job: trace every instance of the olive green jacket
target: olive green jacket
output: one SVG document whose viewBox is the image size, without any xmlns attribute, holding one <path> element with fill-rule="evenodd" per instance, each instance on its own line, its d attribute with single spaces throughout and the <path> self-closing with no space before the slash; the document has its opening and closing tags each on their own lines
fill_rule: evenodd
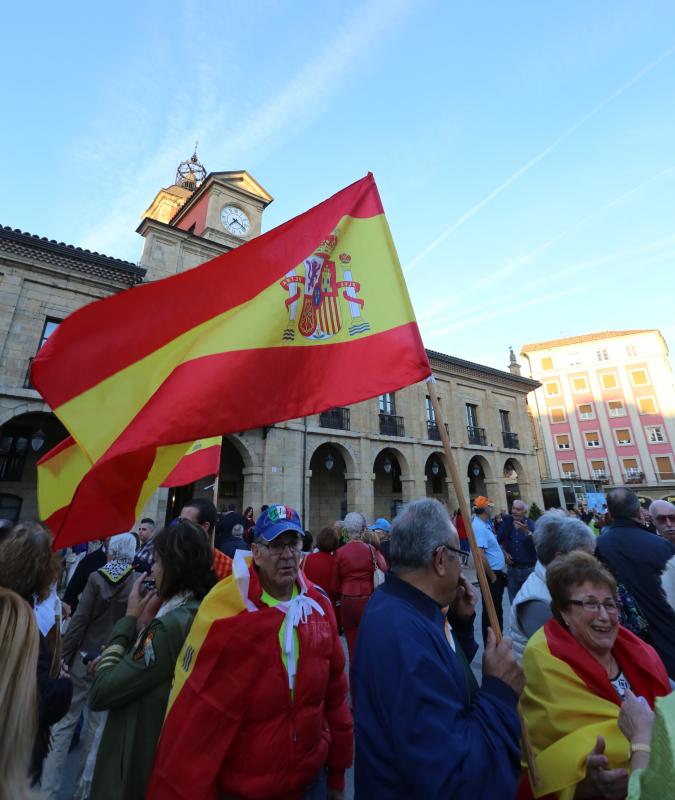
<svg viewBox="0 0 675 800">
<path fill-rule="evenodd" d="M 95 711 L 110 710 L 100 744 L 89 800 L 143 800 L 164 718 L 176 661 L 199 605 L 199 601 L 192 599 L 150 623 L 138 637 L 135 617 L 125 616 L 116 623 L 108 645 L 99 662 L 89 698 L 90 707 Z"/>
</svg>

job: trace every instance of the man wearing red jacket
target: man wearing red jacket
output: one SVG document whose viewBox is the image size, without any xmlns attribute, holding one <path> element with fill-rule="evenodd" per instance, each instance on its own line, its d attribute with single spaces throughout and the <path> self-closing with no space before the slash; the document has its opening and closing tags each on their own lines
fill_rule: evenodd
<svg viewBox="0 0 675 800">
<path fill-rule="evenodd" d="M 353 726 L 346 698 L 345 660 L 329 598 L 299 572 L 303 528 L 296 512 L 288 506 L 272 505 L 257 519 L 252 553 L 236 550 L 232 575 L 218 583 L 202 603 L 177 662 L 174 684 L 147 794 L 148 800 L 214 800 L 231 797 L 240 800 L 342 800 L 345 772 L 352 759 Z"/>
</svg>

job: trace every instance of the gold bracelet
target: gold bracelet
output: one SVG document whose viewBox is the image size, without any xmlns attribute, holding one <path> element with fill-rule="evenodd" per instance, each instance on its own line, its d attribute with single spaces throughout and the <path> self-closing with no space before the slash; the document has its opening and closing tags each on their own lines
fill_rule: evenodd
<svg viewBox="0 0 675 800">
<path fill-rule="evenodd" d="M 631 743 L 630 748 L 631 754 L 637 752 L 643 752 L 649 754 L 651 753 L 651 749 L 649 744 L 637 743 Z"/>
</svg>

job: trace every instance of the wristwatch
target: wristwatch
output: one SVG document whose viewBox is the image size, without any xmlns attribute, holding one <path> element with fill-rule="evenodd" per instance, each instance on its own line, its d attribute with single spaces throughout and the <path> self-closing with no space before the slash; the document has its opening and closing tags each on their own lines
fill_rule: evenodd
<svg viewBox="0 0 675 800">
<path fill-rule="evenodd" d="M 630 748 L 631 754 L 637 752 L 644 752 L 649 754 L 651 753 L 651 749 L 649 744 L 639 743 L 631 743 Z"/>
</svg>

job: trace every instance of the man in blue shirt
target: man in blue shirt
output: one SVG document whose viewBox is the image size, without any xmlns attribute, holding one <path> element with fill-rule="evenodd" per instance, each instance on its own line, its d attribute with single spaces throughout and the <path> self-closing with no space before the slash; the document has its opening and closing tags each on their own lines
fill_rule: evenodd
<svg viewBox="0 0 675 800">
<path fill-rule="evenodd" d="M 497 532 L 497 539 L 503 550 L 508 567 L 507 584 L 509 599 L 511 603 L 525 581 L 533 571 L 537 559 L 532 534 L 534 530 L 534 523 L 527 518 L 527 505 L 520 499 L 513 501 L 511 515 L 504 515 L 503 520 Z"/>
<path fill-rule="evenodd" d="M 494 533 L 490 518 L 492 504 L 485 496 L 477 496 L 472 503 L 472 525 L 477 545 L 481 552 L 490 590 L 500 627 L 503 628 L 503 610 L 502 606 L 504 589 L 507 583 L 505 555 L 500 546 Z M 483 638 L 484 644 L 487 640 L 487 632 L 489 624 L 489 618 L 483 601 L 483 610 L 481 620 Z"/>
<path fill-rule="evenodd" d="M 519 727 L 516 706 L 525 681 L 508 638 L 497 644 L 491 630 L 483 659 L 483 685 L 478 688 L 468 663 L 478 649 L 472 635 L 477 594 L 460 570 L 465 557 L 445 508 L 437 500 L 425 499 L 408 504 L 394 521 L 391 538 L 392 568 L 369 602 L 361 621 L 351 678 L 355 718 L 355 800 L 500 800 L 514 797 L 519 769 Z M 442 611 L 449 606 L 446 619 Z"/>
</svg>

